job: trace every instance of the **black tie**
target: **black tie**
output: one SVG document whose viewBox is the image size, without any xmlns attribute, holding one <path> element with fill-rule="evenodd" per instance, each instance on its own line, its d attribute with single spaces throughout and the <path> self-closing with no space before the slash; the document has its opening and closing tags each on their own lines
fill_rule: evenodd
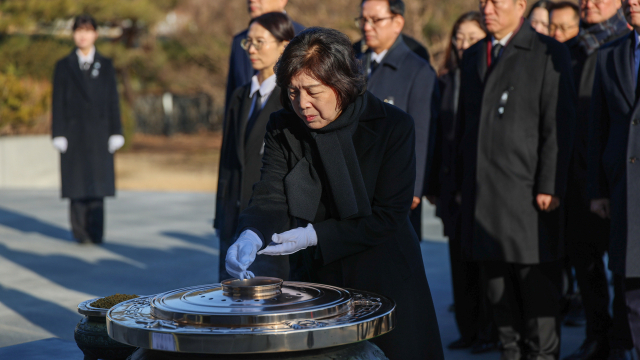
<svg viewBox="0 0 640 360">
<path fill-rule="evenodd" d="M 376 60 L 373 60 L 371 63 L 370 68 L 371 72 L 370 73 L 371 76 L 377 68 L 378 68 L 379 64 Z"/>
<path fill-rule="evenodd" d="M 500 43 L 495 43 L 497 44 L 493 45 L 492 52 L 492 64 L 496 62 L 500 56 L 501 51 L 503 47 Z"/>
<path fill-rule="evenodd" d="M 262 104 L 260 91 L 259 90 L 254 94 L 255 100 L 253 111 L 248 120 L 245 132 L 245 143 L 246 143 L 254 125 L 262 109 Z"/>
</svg>

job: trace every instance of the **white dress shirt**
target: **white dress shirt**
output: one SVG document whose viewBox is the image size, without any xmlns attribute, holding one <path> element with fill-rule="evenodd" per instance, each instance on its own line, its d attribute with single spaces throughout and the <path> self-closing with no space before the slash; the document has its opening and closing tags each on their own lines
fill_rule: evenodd
<svg viewBox="0 0 640 360">
<path fill-rule="evenodd" d="M 371 56 L 370 60 L 370 64 L 374 62 L 372 61 L 376 61 L 379 64 L 381 64 L 383 59 L 387 53 L 388 51 L 388 49 L 387 49 L 377 54 L 375 52 L 371 51 L 370 56 Z M 370 65 L 368 69 L 367 70 L 369 76 L 371 73 L 371 66 Z"/>
<path fill-rule="evenodd" d="M 77 55 L 78 55 L 79 65 L 82 70 L 83 63 L 87 63 L 92 64 L 94 61 L 95 54 L 96 50 L 94 45 L 92 47 L 88 54 L 84 55 L 80 49 L 75 50 Z"/>
<path fill-rule="evenodd" d="M 276 78 L 275 73 L 268 78 L 263 81 L 262 84 L 259 83 L 257 74 L 252 77 L 250 93 L 250 98 L 252 98 L 252 105 L 247 119 L 251 118 L 256 105 L 257 96 L 254 96 L 259 89 L 261 96 L 260 110 L 262 110 L 270 96 L 276 86 Z"/>
</svg>

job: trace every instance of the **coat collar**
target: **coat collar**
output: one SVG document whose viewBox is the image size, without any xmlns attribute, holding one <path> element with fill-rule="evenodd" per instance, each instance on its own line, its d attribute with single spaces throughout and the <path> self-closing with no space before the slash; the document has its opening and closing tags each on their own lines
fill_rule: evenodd
<svg viewBox="0 0 640 360">
<path fill-rule="evenodd" d="M 632 49 L 635 45 L 635 31 L 632 31 L 621 43 L 614 47 L 613 52 L 615 70 L 618 80 L 619 85 L 625 98 L 630 106 L 633 107 L 635 103 L 634 71 L 633 66 L 633 56 Z"/>
<path fill-rule="evenodd" d="M 67 65 L 73 74 L 73 78 L 77 85 L 81 90 L 81 92 L 86 101 L 90 101 L 89 93 L 86 82 L 82 73 L 79 66 L 79 59 L 75 48 L 67 57 Z"/>
<path fill-rule="evenodd" d="M 523 20 L 520 26 L 512 36 L 502 53 L 499 60 L 491 66 L 491 70 L 503 63 L 510 57 L 516 54 L 518 50 L 524 50 L 528 51 L 532 50 L 538 35 L 533 28 L 532 28 L 528 19 L 523 19 Z M 487 51 L 488 45 L 491 41 L 491 36 L 487 36 L 484 40 L 480 42 L 481 46 L 476 47 L 475 50 L 480 57 L 477 62 L 477 69 L 481 79 L 485 79 L 488 71 L 487 58 L 488 54 Z"/>
</svg>

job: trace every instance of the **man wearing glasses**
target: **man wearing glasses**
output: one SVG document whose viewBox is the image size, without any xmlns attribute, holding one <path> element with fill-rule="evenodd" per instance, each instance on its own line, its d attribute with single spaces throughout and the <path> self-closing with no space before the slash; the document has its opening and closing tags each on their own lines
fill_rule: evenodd
<svg viewBox="0 0 640 360">
<path fill-rule="evenodd" d="M 580 9 L 575 3 L 568 1 L 563 1 L 554 4 L 549 10 L 549 35 L 562 43 L 566 43 L 570 46 L 569 40 L 575 39 L 578 34 L 579 33 L 580 17 Z"/>
<path fill-rule="evenodd" d="M 431 120 L 436 118 L 440 104 L 436 73 L 429 63 L 411 51 L 404 42 L 401 33 L 405 22 L 404 15 L 405 6 L 402 0 L 364 0 L 361 4 L 361 16 L 356 19 L 356 23 L 363 35 L 368 50 L 359 56 L 364 65 L 365 75 L 368 79 L 367 88 L 377 97 L 400 108 L 410 114 L 414 118 L 416 137 L 416 178 L 411 216 L 412 225 L 421 239 L 421 199 L 426 193 L 430 162 L 428 161 L 429 147 L 434 145 L 430 138 L 436 133 L 429 128 L 436 123 Z"/>
<path fill-rule="evenodd" d="M 576 37 L 567 41 L 572 59 L 575 86 L 578 97 L 576 110 L 577 120 L 574 143 L 574 149 L 570 166 L 566 202 L 566 226 L 565 235 L 567 255 L 571 264 L 574 268 L 584 307 L 586 322 L 586 338 L 582 345 L 566 359 L 573 360 L 598 359 L 626 359 L 629 355 L 626 350 L 633 346 L 625 312 L 624 295 L 621 291 L 621 281 L 614 280 L 613 319 L 609 312 L 609 302 L 608 282 L 605 272 L 603 256 L 608 247 L 610 220 L 601 218 L 590 212 L 590 206 L 587 194 L 587 158 L 588 126 L 598 49 L 604 44 L 626 35 L 630 31 L 621 8 L 621 0 L 579 0 L 580 27 Z M 551 12 L 552 26 L 563 10 L 557 3 Z M 575 30 L 567 24 L 563 24 L 567 31 Z M 561 28 L 559 23 L 555 32 L 559 34 Z"/>
</svg>

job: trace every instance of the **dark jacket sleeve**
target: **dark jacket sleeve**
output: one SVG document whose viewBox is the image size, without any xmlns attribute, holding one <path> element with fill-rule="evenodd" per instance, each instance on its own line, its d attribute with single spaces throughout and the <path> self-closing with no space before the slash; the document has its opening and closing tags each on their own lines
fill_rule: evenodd
<svg viewBox="0 0 640 360">
<path fill-rule="evenodd" d="M 284 187 L 284 179 L 288 172 L 287 159 L 285 154 L 283 134 L 276 122 L 283 121 L 277 112 L 271 115 L 266 131 L 260 181 L 254 185 L 252 197 L 248 207 L 240 214 L 237 235 L 249 228 L 257 232 L 263 241 L 263 245 L 267 246 L 269 241 L 265 241 L 265 237 L 276 233 L 280 233 L 289 229 L 290 220 L 288 212 L 288 207 Z"/>
<path fill-rule="evenodd" d="M 572 71 L 569 52 L 566 46 L 553 42 L 548 45 L 552 53 L 548 57 L 541 91 L 539 136 L 538 149 L 538 163 L 535 186 L 537 193 L 549 194 L 557 196 L 564 197 L 567 185 L 568 171 L 573 145 L 573 141 L 576 119 L 575 105 L 576 99 L 572 76 Z"/>
<path fill-rule="evenodd" d="M 56 65 L 54 72 L 53 82 L 52 105 L 52 137 L 66 136 L 66 124 L 65 113 L 64 94 L 66 86 L 65 75 L 64 77 L 63 70 L 64 72 L 62 61 L 59 61 Z"/>
<path fill-rule="evenodd" d="M 400 115 L 390 120 L 396 122 L 390 133 L 377 178 L 372 204 L 372 214 L 361 218 L 346 220 L 330 219 L 313 225 L 316 232 L 324 263 L 327 264 L 343 258 L 369 249 L 395 237 L 402 226 L 407 223 L 413 193 L 415 170 L 415 160 L 414 147 L 415 139 L 413 122 L 405 115 Z"/>
<path fill-rule="evenodd" d="M 593 91 L 591 101 L 591 108 L 589 121 L 588 160 L 587 177 L 587 194 L 590 199 L 594 199 L 609 198 L 609 192 L 602 160 L 607 141 L 609 134 L 609 126 L 610 122 L 606 99 L 604 91 L 602 87 L 602 72 L 601 67 L 604 63 L 598 53 L 598 61 L 596 67 Z"/>
<path fill-rule="evenodd" d="M 415 123 L 415 147 L 417 169 L 416 173 L 414 191 L 414 196 L 419 197 L 425 194 L 425 190 L 424 186 L 426 182 L 428 161 L 427 162 L 430 139 L 434 134 L 430 132 L 434 120 L 438 112 L 440 95 L 438 89 L 438 84 L 435 72 L 429 65 L 424 65 L 415 75 L 409 96 L 407 111 L 413 118 Z"/>
<path fill-rule="evenodd" d="M 115 69 L 111 61 L 108 61 L 108 68 L 110 69 L 109 80 L 109 100 L 109 117 L 110 135 L 122 134 L 121 115 L 120 111 L 119 98 L 117 87 L 116 74 Z"/>
</svg>

